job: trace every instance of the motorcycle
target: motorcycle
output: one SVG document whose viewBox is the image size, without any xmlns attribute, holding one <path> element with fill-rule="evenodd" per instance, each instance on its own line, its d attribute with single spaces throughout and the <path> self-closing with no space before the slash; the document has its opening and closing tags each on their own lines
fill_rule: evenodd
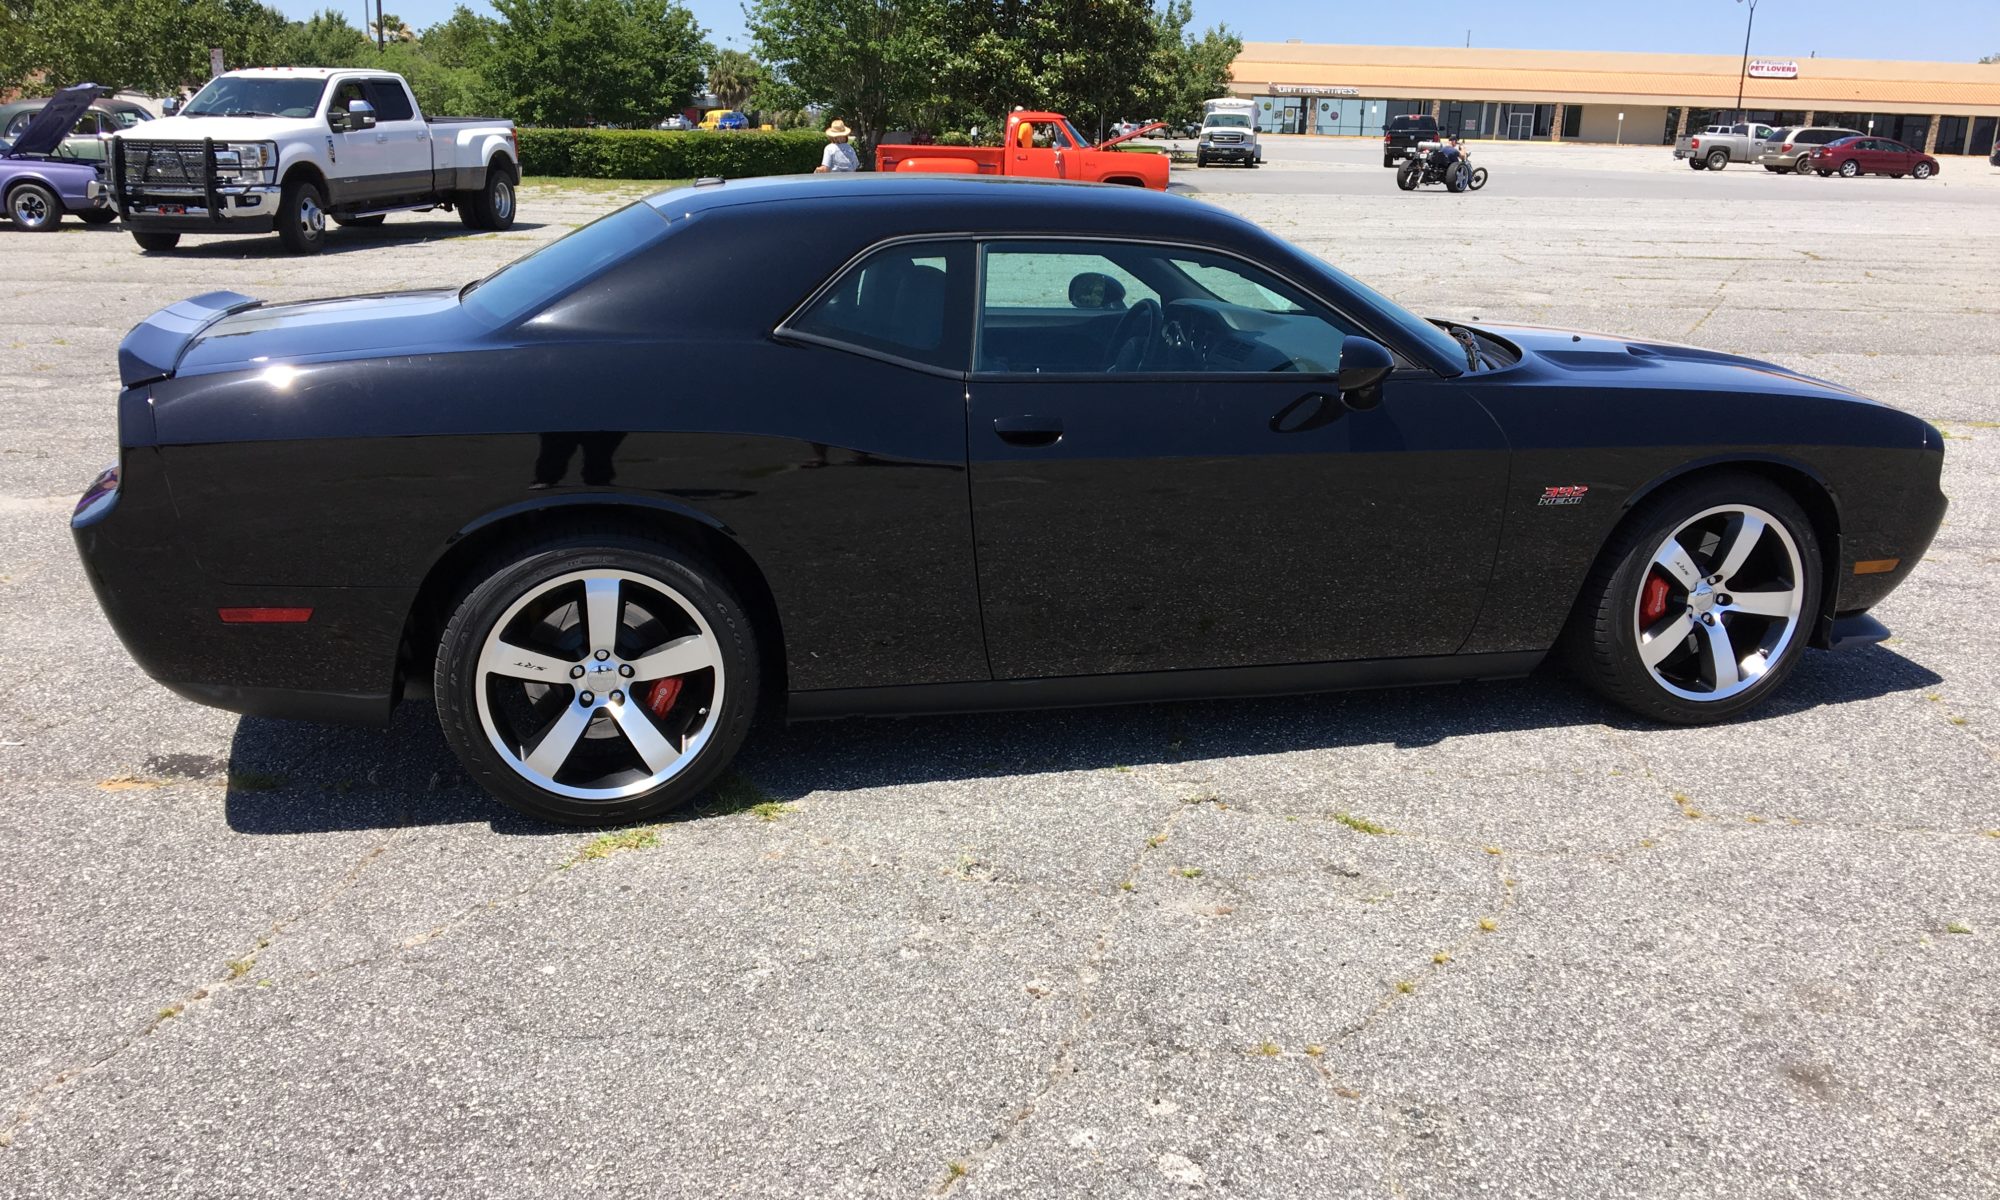
<svg viewBox="0 0 2000 1200">
<path fill-rule="evenodd" d="M 1410 157 L 1397 169 L 1397 185 L 1402 190 L 1409 191 L 1426 184 L 1443 183 L 1453 194 L 1482 188 L 1487 181 L 1487 170 L 1471 165 L 1469 153 L 1454 144 L 1435 141 L 1419 142 Z"/>
</svg>

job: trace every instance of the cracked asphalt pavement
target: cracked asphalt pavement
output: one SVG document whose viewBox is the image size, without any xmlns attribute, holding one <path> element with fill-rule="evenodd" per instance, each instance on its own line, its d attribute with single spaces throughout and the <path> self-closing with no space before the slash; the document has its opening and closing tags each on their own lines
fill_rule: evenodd
<svg viewBox="0 0 2000 1200">
<path fill-rule="evenodd" d="M 2000 171 L 1955 158 L 1932 183 L 1691 174 L 1660 150 L 1479 146 L 1494 183 L 1476 196 L 1397 192 L 1370 144 L 1277 141 L 1262 172 L 1178 171 L 1176 178 L 1426 312 L 1665 337 L 1778 359 L 1915 411 L 1947 431 L 1948 521 L 1916 575 L 1878 611 L 1896 639 L 1848 655 L 1809 653 L 1785 693 L 1752 718 L 1709 730 L 1655 729 L 1608 709 L 1553 672 L 1519 682 L 1294 699 L 764 728 L 706 807 L 612 840 L 522 823 L 466 785 L 420 706 L 381 732 L 238 719 L 170 696 L 131 665 L 89 595 L 64 524 L 73 498 L 112 454 L 116 342 L 151 309 L 218 287 L 276 300 L 465 281 L 644 191 L 526 186 L 516 230 L 479 236 L 423 214 L 336 234 L 322 258 L 285 258 L 272 239 L 191 239 L 173 256 L 144 256 L 116 229 L 0 235 L 0 657 L 15 685 L 0 694 L 0 1196 L 530 1195 L 1499 1197 L 1996 1196 L 2000 1182 L 2000 649 L 1987 612 L 2000 560 Z"/>
</svg>

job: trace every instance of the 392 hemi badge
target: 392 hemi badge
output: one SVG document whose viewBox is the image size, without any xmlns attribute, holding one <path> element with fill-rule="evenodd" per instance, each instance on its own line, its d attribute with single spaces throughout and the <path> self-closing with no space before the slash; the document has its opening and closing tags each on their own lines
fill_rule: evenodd
<svg viewBox="0 0 2000 1200">
<path fill-rule="evenodd" d="M 1569 506 L 1582 504 L 1590 489 L 1587 485 L 1546 486 L 1538 501 L 1538 506 Z"/>
</svg>

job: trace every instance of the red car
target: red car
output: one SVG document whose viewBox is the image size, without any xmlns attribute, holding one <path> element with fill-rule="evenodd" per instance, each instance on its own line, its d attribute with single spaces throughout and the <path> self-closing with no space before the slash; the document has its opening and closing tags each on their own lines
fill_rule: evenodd
<svg viewBox="0 0 2000 1200">
<path fill-rule="evenodd" d="M 1920 180 L 1932 177 L 1940 171 L 1937 160 L 1892 139 L 1873 136 L 1853 136 L 1840 139 L 1815 149 L 1811 156 L 1811 166 L 1821 178 L 1837 173 L 1850 178 L 1865 174 L 1885 174 L 1897 179 L 1909 174 Z"/>
</svg>

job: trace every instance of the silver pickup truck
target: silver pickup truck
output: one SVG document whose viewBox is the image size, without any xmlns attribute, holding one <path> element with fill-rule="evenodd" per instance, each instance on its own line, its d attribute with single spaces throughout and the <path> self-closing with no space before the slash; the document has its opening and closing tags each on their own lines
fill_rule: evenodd
<svg viewBox="0 0 2000 1200">
<path fill-rule="evenodd" d="M 1763 149 L 1763 143 L 1771 139 L 1777 131 L 1773 126 L 1756 123 L 1739 123 L 1731 125 L 1710 125 L 1701 132 L 1678 139 L 1673 152 L 1675 158 L 1687 160 L 1693 169 L 1722 170 L 1732 162 L 1749 163 L 1757 160 Z"/>
</svg>

